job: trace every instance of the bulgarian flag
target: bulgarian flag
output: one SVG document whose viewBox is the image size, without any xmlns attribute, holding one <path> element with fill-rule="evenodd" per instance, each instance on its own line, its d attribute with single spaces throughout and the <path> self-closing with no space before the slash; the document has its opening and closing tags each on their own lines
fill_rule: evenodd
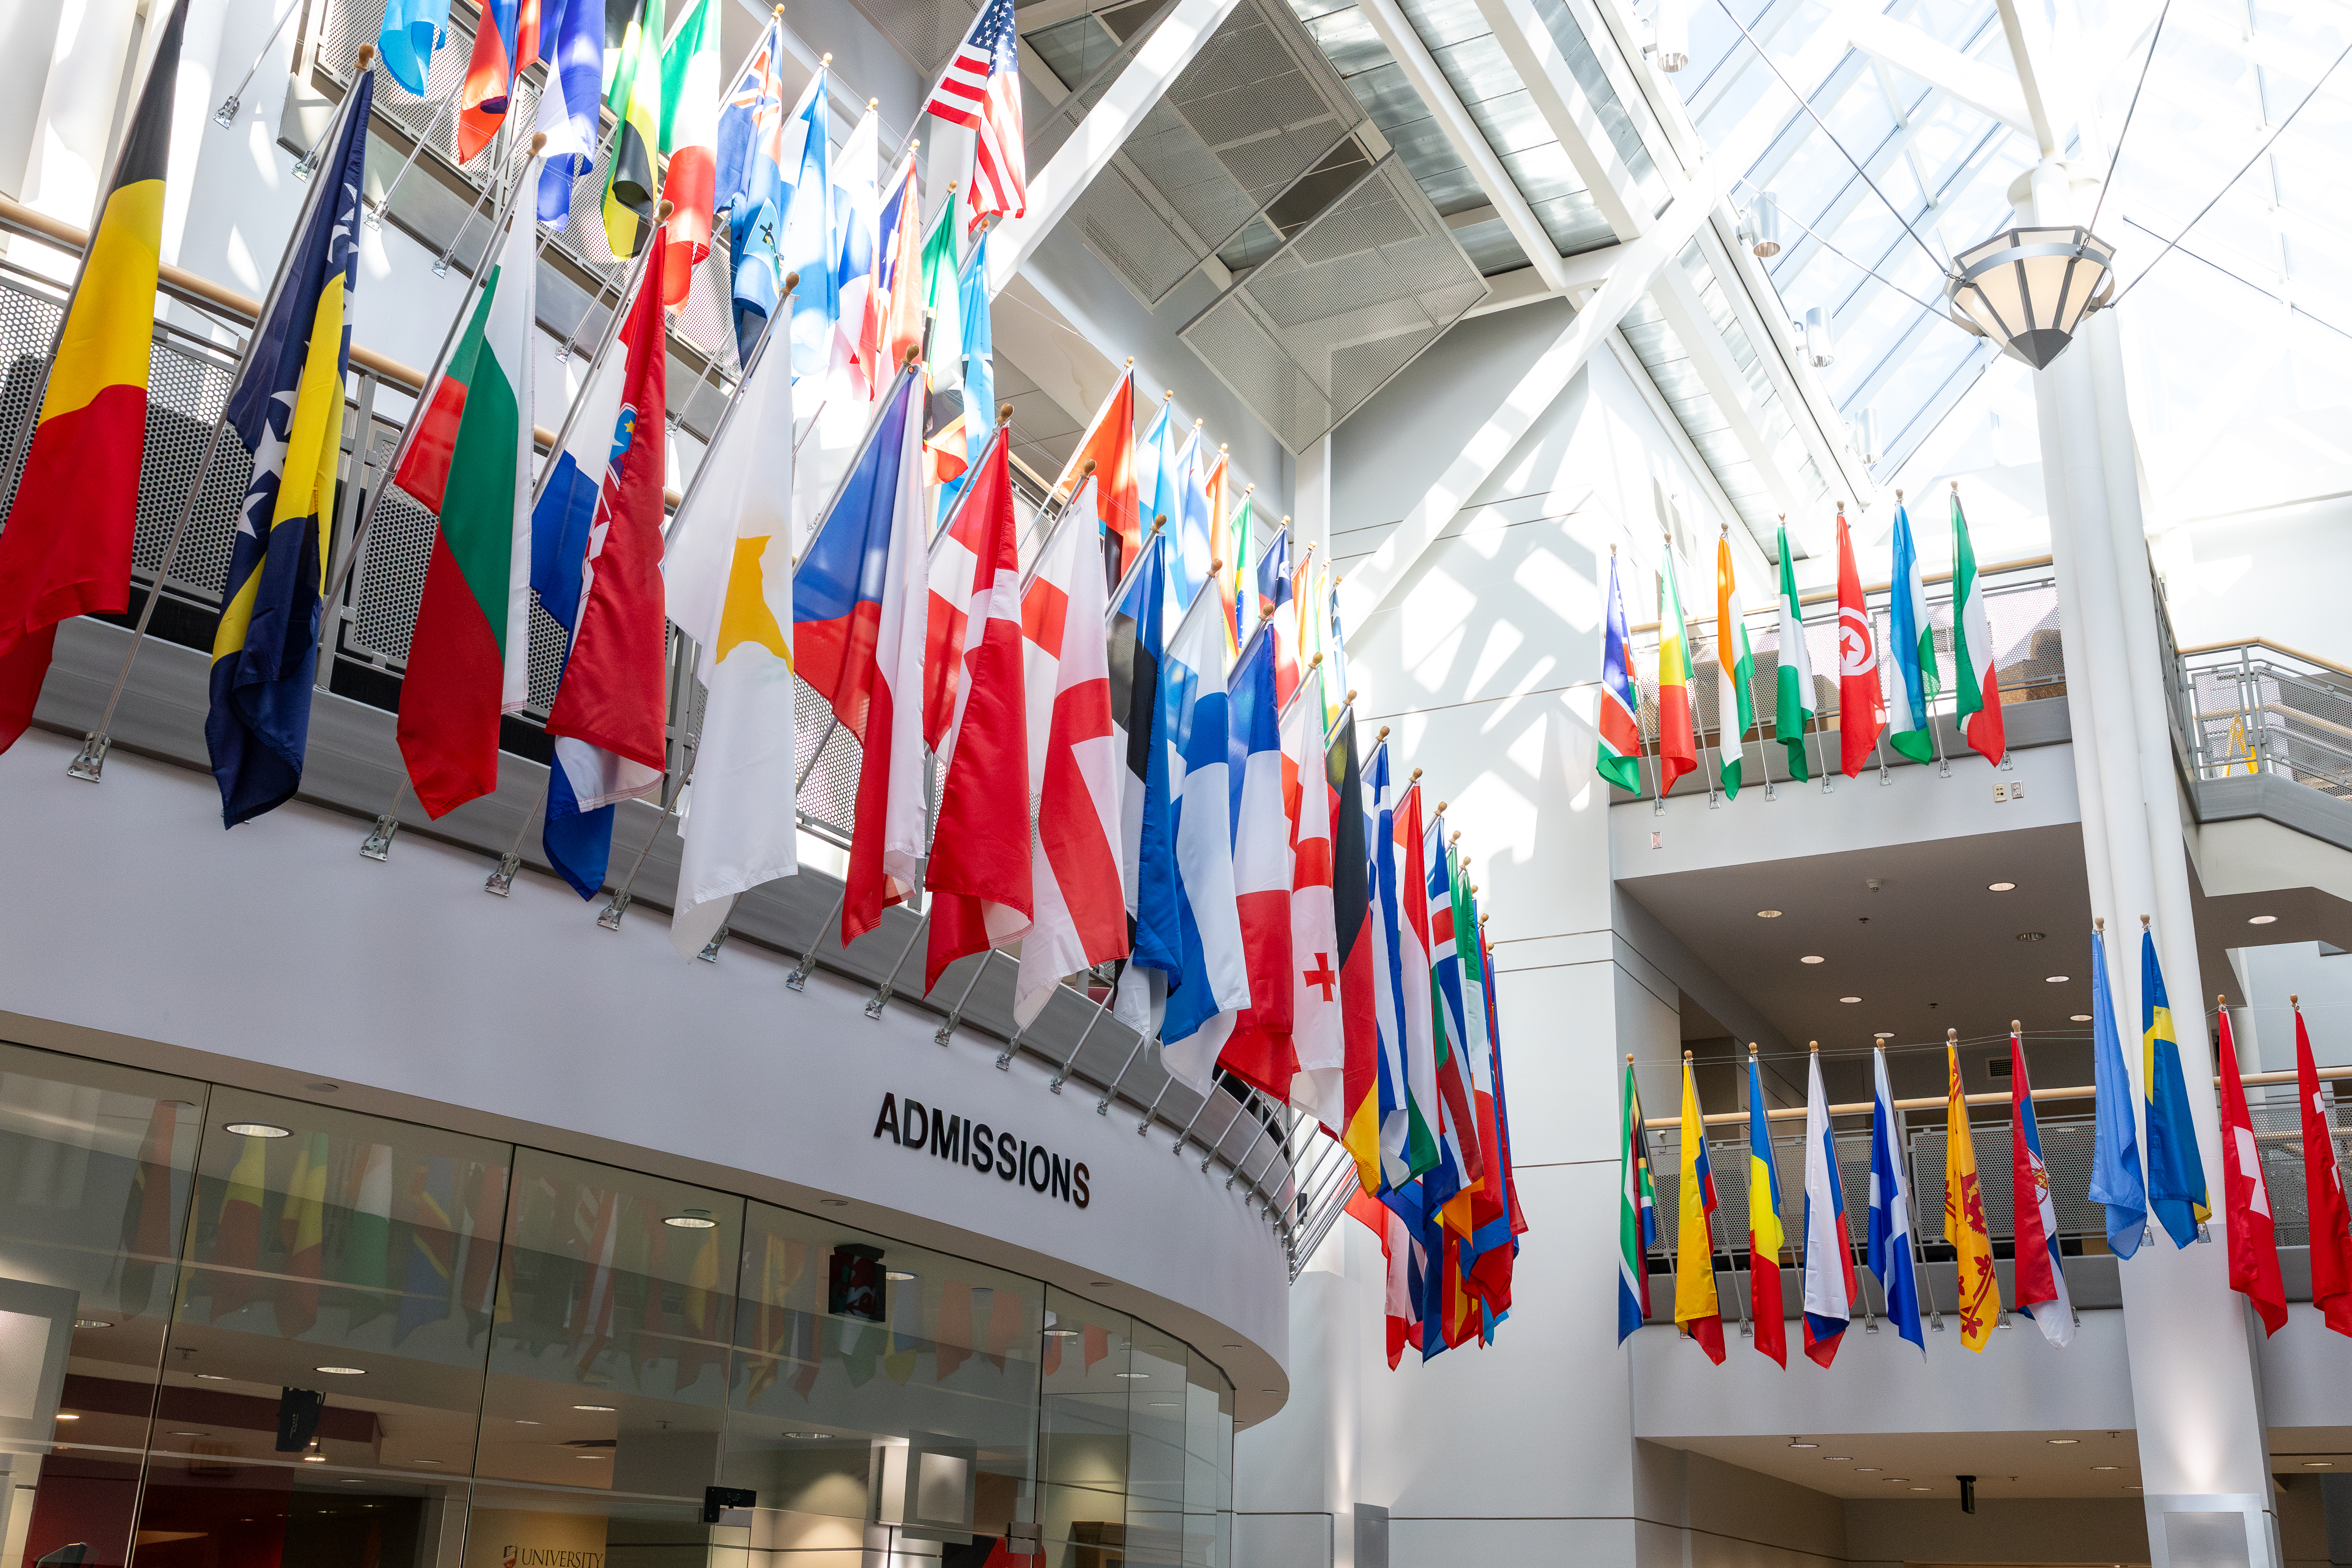
<svg viewBox="0 0 2352 1568">
<path fill-rule="evenodd" d="M 686 303 L 694 267 L 709 254 L 714 216 L 717 133 L 720 95 L 719 44 L 720 31 L 717 0 L 695 0 L 670 35 L 662 51 L 659 148 L 667 160 L 663 194 L 674 205 L 667 226 L 669 244 L 662 278 L 662 300 L 672 310 Z"/>
<path fill-rule="evenodd" d="M 1602 678 L 1598 716 L 1597 773 L 1612 784 L 1638 795 L 1640 789 L 1640 760 L 1643 745 L 1631 666 L 1630 637 L 1615 551 L 1612 544 L 1605 622 Z"/>
<path fill-rule="evenodd" d="M 1778 533 L 1778 559 L 1780 569 L 1779 621 L 1775 732 L 1783 746 L 1793 778 L 1802 782 L 1810 777 L 1805 760 L 1805 731 L 1817 711 L 1813 692 L 1813 680 L 1785 521 Z"/>
<path fill-rule="evenodd" d="M 2005 729 L 1994 647 L 1976 560 L 1955 480 L 1950 498 L 1954 578 L 1953 640 L 1957 679 L 1957 713 L 1966 743 L 1998 766 L 2006 753 Z"/>
<path fill-rule="evenodd" d="M 418 802 L 435 818 L 497 787 L 499 718 L 522 709 L 530 694 L 527 637 L 530 613 L 531 353 L 535 303 L 534 225 L 513 223 L 472 318 L 431 397 L 394 481 L 439 516 L 403 689 L 396 735 Z"/>
<path fill-rule="evenodd" d="M 1660 581 L 1660 641 L 1658 661 L 1659 757 L 1659 796 L 1664 795 L 1683 774 L 1695 771 L 1698 764 L 1690 679 L 1691 676 L 1690 641 L 1680 600 L 1671 543 L 1662 556 Z"/>
<path fill-rule="evenodd" d="M 1751 688 L 1754 676 L 1754 659 L 1739 600 L 1727 527 L 1719 538 L 1717 567 L 1717 595 L 1716 637 L 1718 674 L 1718 749 L 1722 786 L 1727 795 L 1735 799 L 1741 781 L 1744 738 L 1755 722 Z"/>
</svg>

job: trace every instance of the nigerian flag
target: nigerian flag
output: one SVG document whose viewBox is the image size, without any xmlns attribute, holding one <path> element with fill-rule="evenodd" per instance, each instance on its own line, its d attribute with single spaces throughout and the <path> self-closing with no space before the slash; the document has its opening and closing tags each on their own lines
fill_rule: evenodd
<svg viewBox="0 0 2352 1568">
<path fill-rule="evenodd" d="M 1754 674 L 1754 658 L 1738 595 L 1727 528 L 1718 540 L 1716 642 L 1718 677 L 1717 743 L 1721 784 L 1727 796 L 1736 798 L 1741 781 L 1744 738 L 1756 724 L 1751 689 Z"/>
<path fill-rule="evenodd" d="M 1800 782 L 1809 779 L 1805 758 L 1805 728 L 1816 712 L 1812 673 L 1803 633 L 1803 619 L 1796 588 L 1789 539 L 1784 522 L 1779 530 L 1780 598 L 1775 731 L 1785 750 L 1792 776 Z"/>
</svg>

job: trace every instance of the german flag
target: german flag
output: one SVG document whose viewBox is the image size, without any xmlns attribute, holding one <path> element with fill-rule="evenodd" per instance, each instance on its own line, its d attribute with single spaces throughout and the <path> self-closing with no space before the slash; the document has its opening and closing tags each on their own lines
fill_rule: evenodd
<svg viewBox="0 0 2352 1568">
<path fill-rule="evenodd" d="M 30 721 L 51 658 L 57 622 L 82 614 L 121 614 L 128 606 L 171 121 L 188 0 L 175 0 L 151 65 L 67 312 L 22 476 L 0 542 L 0 752 L 11 747 Z"/>
</svg>

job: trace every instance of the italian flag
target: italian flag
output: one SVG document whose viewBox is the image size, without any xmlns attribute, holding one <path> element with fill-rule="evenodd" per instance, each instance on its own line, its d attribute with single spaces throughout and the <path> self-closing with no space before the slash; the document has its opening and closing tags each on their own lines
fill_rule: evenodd
<svg viewBox="0 0 2352 1568">
<path fill-rule="evenodd" d="M 1997 766 L 2004 758 L 2006 747 L 2004 720 L 1992 639 L 1973 549 L 1955 481 L 1950 499 L 1954 572 L 1953 635 L 1958 692 L 1957 712 L 1960 728 L 1968 744 Z"/>
<path fill-rule="evenodd" d="M 1717 609 L 1716 637 L 1718 674 L 1718 750 L 1721 784 L 1727 796 L 1735 799 L 1740 784 L 1744 739 L 1756 721 L 1751 689 L 1754 674 L 1754 658 L 1738 595 L 1735 569 L 1727 531 L 1719 537 L 1717 561 Z"/>
<path fill-rule="evenodd" d="M 438 513 L 439 522 L 411 647 L 395 733 L 419 804 L 435 818 L 497 787 L 499 719 L 524 707 L 529 696 L 528 635 L 530 609 L 531 370 L 535 278 L 532 225 L 513 224 L 471 320 L 423 415 L 394 482 Z"/>
<path fill-rule="evenodd" d="M 1805 758 L 1805 731 L 1816 710 L 1811 670 L 1785 522 L 1777 534 L 1780 580 L 1775 731 L 1785 751 L 1792 776 L 1801 782 L 1810 779 Z"/>
<path fill-rule="evenodd" d="M 721 87 L 718 49 L 720 31 L 717 0 L 694 0 L 672 31 L 662 50 L 659 148 L 667 160 L 663 194 L 674 205 L 667 226 L 669 238 L 662 280 L 662 301 L 672 310 L 685 304 L 693 269 L 710 251 L 714 213 L 716 140 Z"/>
</svg>

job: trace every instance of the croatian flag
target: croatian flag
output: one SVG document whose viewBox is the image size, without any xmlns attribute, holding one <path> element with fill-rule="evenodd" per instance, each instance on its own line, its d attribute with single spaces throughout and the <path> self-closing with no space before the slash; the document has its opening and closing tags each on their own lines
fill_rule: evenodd
<svg viewBox="0 0 2352 1568">
<path fill-rule="evenodd" d="M 1228 683 L 1230 726 L 1228 762 L 1234 827 L 1234 871 L 1251 1005 L 1235 1019 L 1220 1064 L 1281 1103 L 1289 1101 L 1299 1064 L 1292 1038 L 1295 1015 L 1291 915 L 1293 871 L 1289 816 L 1285 808 L 1284 763 L 1272 639 L 1261 634 L 1246 645 Z"/>
<path fill-rule="evenodd" d="M 879 406 L 875 423 L 796 571 L 793 586 L 796 669 L 863 749 L 840 937 L 845 946 L 877 924 L 884 908 L 911 895 L 919 883 L 925 834 L 921 692 L 928 587 L 928 541 L 921 480 L 919 382 L 913 373 L 902 370 Z"/>
<path fill-rule="evenodd" d="M 1170 640 L 1161 681 L 1161 706 L 1173 832 L 1181 967 L 1171 973 L 1162 1029 L 1162 1062 L 1167 1071 L 1204 1095 L 1210 1091 L 1213 1069 L 1238 1013 L 1251 1003 L 1250 981 L 1236 900 L 1228 697 L 1223 675 L 1223 637 L 1212 596 L 1198 598 Z"/>
<path fill-rule="evenodd" d="M 1806 1355 L 1825 1369 L 1832 1363 L 1852 1315 L 1856 1282 L 1834 1138 L 1817 1054 L 1811 1057 L 1807 1103 L 1803 1247 L 1804 1263 L 1803 1348 Z"/>
<path fill-rule="evenodd" d="M 1868 1265 L 1880 1280 L 1888 1317 L 1902 1336 L 1925 1351 L 1912 1242 L 1910 1205 L 1902 1153 L 1903 1131 L 1889 1085 L 1883 1046 L 1874 1049 L 1874 1087 L 1868 1240 Z"/>
</svg>

